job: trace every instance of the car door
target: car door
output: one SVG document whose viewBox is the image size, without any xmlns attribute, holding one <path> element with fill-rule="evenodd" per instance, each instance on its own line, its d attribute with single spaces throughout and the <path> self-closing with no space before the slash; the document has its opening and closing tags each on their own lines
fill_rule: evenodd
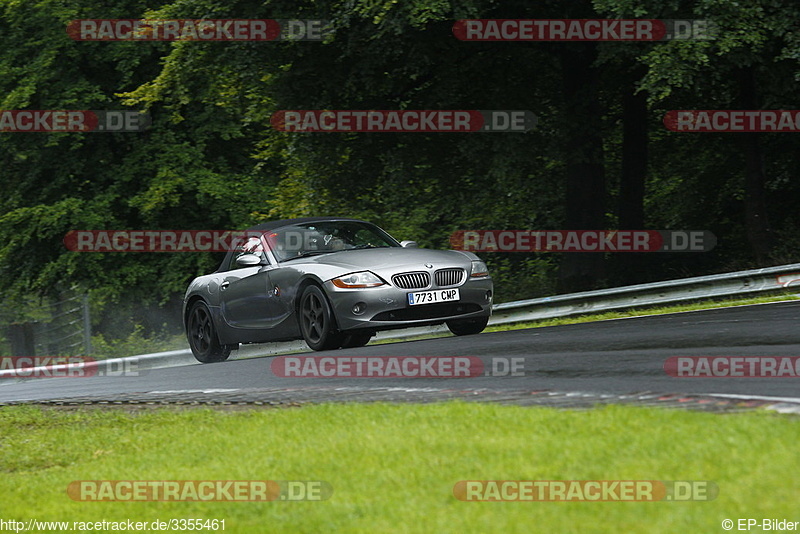
<svg viewBox="0 0 800 534">
<path fill-rule="evenodd" d="M 220 303 L 222 314 L 227 324 L 235 328 L 244 329 L 268 329 L 273 327 L 276 323 L 280 314 L 280 310 L 274 294 L 270 274 L 274 267 L 262 250 L 252 246 L 245 246 L 243 250 L 234 255 L 228 271 L 223 274 L 220 286 Z M 241 266 L 235 263 L 236 256 L 243 253 L 257 253 L 268 265 Z"/>
</svg>

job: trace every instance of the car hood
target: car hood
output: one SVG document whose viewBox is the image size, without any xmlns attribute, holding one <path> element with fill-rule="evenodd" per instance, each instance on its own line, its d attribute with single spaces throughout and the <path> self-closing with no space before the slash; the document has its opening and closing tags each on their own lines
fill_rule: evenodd
<svg viewBox="0 0 800 534">
<path fill-rule="evenodd" d="M 388 271 L 397 272 L 434 269 L 449 267 L 462 267 L 469 270 L 472 259 L 477 258 L 473 254 L 450 250 L 446 251 L 425 249 L 392 247 L 393 248 L 382 248 L 344 251 L 311 257 L 305 260 L 296 260 L 285 263 L 286 266 L 299 262 L 334 266 L 349 272 L 361 270 Z M 434 267 L 426 267 L 427 263 Z"/>
</svg>

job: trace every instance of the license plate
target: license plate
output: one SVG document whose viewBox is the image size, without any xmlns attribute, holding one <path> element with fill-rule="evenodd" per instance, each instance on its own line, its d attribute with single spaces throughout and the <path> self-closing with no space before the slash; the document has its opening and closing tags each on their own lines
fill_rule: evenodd
<svg viewBox="0 0 800 534">
<path fill-rule="evenodd" d="M 443 289 L 442 290 L 438 290 L 408 293 L 408 302 L 410 306 L 436 303 L 442 302 L 455 301 L 461 300 L 460 299 L 459 289 Z"/>
</svg>

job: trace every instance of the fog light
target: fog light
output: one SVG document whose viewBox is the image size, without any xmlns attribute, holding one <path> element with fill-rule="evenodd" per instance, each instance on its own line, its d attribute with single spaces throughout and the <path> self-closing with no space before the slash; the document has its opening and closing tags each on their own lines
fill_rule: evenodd
<svg viewBox="0 0 800 534">
<path fill-rule="evenodd" d="M 485 296 L 486 300 L 491 300 L 492 298 L 492 290 L 487 290 Z"/>
<path fill-rule="evenodd" d="M 366 309 L 367 305 L 363 302 L 360 302 L 355 304 L 352 308 L 352 313 L 355 315 L 360 315 L 364 313 Z"/>
</svg>

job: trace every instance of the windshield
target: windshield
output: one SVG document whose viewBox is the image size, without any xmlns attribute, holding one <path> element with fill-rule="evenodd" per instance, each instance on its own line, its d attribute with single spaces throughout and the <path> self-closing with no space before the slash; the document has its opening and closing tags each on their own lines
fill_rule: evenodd
<svg viewBox="0 0 800 534">
<path fill-rule="evenodd" d="M 327 253 L 370 248 L 399 247 L 399 243 L 377 227 L 369 223 L 353 221 L 322 221 L 288 226 L 266 234 L 267 242 L 279 261 L 284 261 L 296 258 Z"/>
</svg>

